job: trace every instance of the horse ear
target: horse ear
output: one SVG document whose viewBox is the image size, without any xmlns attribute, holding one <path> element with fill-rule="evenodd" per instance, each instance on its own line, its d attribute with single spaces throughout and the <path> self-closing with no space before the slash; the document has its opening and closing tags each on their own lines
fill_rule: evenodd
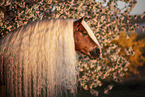
<svg viewBox="0 0 145 97">
<path fill-rule="evenodd" d="M 85 16 L 83 16 L 80 20 L 79 18 L 80 23 L 82 23 L 83 19 L 84 21 Z"/>
<path fill-rule="evenodd" d="M 82 18 L 74 22 L 75 24 L 75 25 L 79 26 L 82 22 L 84 20 L 85 16 L 82 17 Z"/>
</svg>

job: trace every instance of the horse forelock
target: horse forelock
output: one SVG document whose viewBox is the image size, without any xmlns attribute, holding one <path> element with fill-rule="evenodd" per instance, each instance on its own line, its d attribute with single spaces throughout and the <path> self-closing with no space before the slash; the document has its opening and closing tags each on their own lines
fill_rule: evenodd
<svg viewBox="0 0 145 97">
<path fill-rule="evenodd" d="M 99 47 L 99 48 L 101 52 L 101 48 L 100 45 L 93 32 L 89 26 L 88 26 L 87 22 L 83 20 L 82 23 L 83 27 L 85 28 L 88 33 L 90 37 Z"/>
</svg>

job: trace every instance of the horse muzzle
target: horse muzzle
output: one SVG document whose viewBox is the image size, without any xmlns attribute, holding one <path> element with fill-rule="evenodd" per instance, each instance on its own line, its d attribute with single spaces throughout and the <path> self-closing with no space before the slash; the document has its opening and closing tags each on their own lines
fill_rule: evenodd
<svg viewBox="0 0 145 97">
<path fill-rule="evenodd" d="M 90 51 L 90 56 L 88 56 L 92 59 L 95 59 L 100 57 L 100 49 L 96 47 L 95 49 L 94 47 L 94 49 Z"/>
</svg>

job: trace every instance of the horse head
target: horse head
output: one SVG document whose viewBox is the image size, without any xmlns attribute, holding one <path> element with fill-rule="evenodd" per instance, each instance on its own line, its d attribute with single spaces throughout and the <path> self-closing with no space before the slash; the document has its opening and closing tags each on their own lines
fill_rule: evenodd
<svg viewBox="0 0 145 97">
<path fill-rule="evenodd" d="M 94 35 L 92 31 L 85 21 L 84 22 L 84 17 L 83 17 L 80 19 L 75 21 L 73 25 L 74 38 L 75 44 L 75 49 L 80 52 L 88 56 L 92 59 L 95 59 L 100 57 L 101 49 L 99 43 Z"/>
</svg>

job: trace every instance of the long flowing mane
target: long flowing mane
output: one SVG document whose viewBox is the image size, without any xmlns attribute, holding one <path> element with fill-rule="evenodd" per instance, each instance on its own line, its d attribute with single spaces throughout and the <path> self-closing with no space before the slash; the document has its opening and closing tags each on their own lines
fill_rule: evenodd
<svg viewBox="0 0 145 97">
<path fill-rule="evenodd" d="M 5 38 L 1 39 L 0 48 L 0 54 L 1 60 L 3 60 L 1 66 L 0 67 L 4 67 L 2 65 L 4 65 L 5 76 L 6 78 L 5 79 L 7 87 L 7 94 L 11 97 L 36 97 L 36 95 L 40 95 L 50 97 L 60 97 L 65 94 L 66 96 L 67 94 L 67 90 L 71 90 L 69 91 L 74 92 L 76 91 L 76 55 L 74 43 L 73 32 L 73 20 L 63 20 L 59 19 L 55 20 L 45 20 L 32 23 L 29 24 L 20 28 L 12 33 L 9 33 Z"/>
</svg>

